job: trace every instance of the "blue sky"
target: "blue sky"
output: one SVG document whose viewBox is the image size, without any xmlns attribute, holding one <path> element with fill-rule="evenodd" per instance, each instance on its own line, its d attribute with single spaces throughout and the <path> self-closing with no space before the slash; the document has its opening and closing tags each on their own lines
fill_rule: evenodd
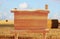
<svg viewBox="0 0 60 39">
<path fill-rule="evenodd" d="M 48 18 L 51 19 L 59 19 L 60 21 L 60 0 L 0 0 L 0 19 L 2 20 L 6 19 L 10 20 L 14 20 L 14 15 L 15 14 L 11 13 L 11 9 L 16 8 L 20 9 L 20 4 L 21 4 L 25 3 L 29 5 L 27 5 L 28 7 L 24 9 L 44 9 L 46 3 L 47 4 L 48 4 L 50 12 Z"/>
</svg>

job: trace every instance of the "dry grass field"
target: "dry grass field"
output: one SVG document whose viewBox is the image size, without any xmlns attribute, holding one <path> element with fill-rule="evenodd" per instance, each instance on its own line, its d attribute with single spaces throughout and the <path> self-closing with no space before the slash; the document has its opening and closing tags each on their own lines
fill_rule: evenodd
<svg viewBox="0 0 60 39">
<path fill-rule="evenodd" d="M 14 24 L 14 20 L 8 20 L 8 22 L 5 21 L 7 20 L 0 20 L 0 24 Z"/>
<path fill-rule="evenodd" d="M 7 26 L 14 26 L 14 21 L 13 20 L 8 20 L 8 22 L 6 22 L 6 20 L 0 20 L 0 26 L 3 26 L 3 27 L 0 27 L 0 35 L 11 36 L 15 34 L 11 34 L 12 32 L 11 31 L 14 30 L 14 27 L 7 27 Z M 60 29 L 51 29 L 51 20 L 49 20 L 47 21 L 47 28 L 49 28 L 49 32 L 46 33 L 46 39 L 60 39 Z M 40 35 L 37 32 L 36 34 L 28 34 L 28 35 L 26 35 L 27 33 L 25 32 L 26 34 L 23 35 L 23 36 L 28 36 L 29 35 L 29 36 L 33 36 L 34 37 L 34 39 L 38 38 L 37 39 L 40 38 L 40 39 L 43 39 L 43 34 L 40 33 Z M 22 33 L 21 34 L 20 33 L 16 33 L 21 35 Z M 19 32 L 23 32 L 23 31 L 19 31 Z M 5 37 L 2 37 L 1 39 Z M 13 25 L 10 24 L 13 24 Z M 36 37 L 36 36 L 38 36 Z M 40 36 L 40 37 L 39 36 Z"/>
</svg>

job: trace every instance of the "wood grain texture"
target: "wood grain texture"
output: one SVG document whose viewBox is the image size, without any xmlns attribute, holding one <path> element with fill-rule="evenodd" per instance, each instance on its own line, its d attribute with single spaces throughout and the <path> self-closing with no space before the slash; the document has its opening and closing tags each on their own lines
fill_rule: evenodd
<svg viewBox="0 0 60 39">
<path fill-rule="evenodd" d="M 48 20 L 40 20 L 28 19 L 30 20 L 26 19 L 16 19 L 15 21 L 15 25 L 16 29 L 20 28 L 21 29 L 30 29 L 28 28 L 33 29 L 35 29 L 46 28 L 47 24 L 46 25 L 47 21 Z"/>
<path fill-rule="evenodd" d="M 25 30 L 23 29 L 30 30 L 34 30 L 45 29 L 47 26 L 47 17 L 49 12 L 44 10 L 38 10 L 36 11 L 15 11 L 14 14 L 15 17 L 14 18 L 15 23 L 14 21 L 15 29 Z"/>
</svg>

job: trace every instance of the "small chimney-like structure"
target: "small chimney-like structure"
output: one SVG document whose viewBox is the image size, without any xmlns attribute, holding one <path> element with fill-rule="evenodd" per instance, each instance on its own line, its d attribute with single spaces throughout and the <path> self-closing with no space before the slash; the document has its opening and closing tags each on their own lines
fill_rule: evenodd
<svg viewBox="0 0 60 39">
<path fill-rule="evenodd" d="M 45 8 L 47 11 L 48 9 L 48 5 L 46 3 Z"/>
</svg>

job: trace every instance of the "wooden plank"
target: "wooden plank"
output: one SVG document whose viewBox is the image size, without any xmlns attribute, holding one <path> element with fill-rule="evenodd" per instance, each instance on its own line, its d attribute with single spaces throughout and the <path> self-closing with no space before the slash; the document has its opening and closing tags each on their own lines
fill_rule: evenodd
<svg viewBox="0 0 60 39">
<path fill-rule="evenodd" d="M 15 19 L 43 19 L 41 20 L 46 19 L 47 19 L 47 16 L 30 16 L 26 15 L 26 16 L 21 15 L 17 15 L 16 14 Z"/>
<path fill-rule="evenodd" d="M 45 27 L 40 26 L 42 27 L 20 27 L 18 26 L 14 28 L 17 30 L 36 30 L 45 29 Z"/>
<path fill-rule="evenodd" d="M 27 29 L 31 27 L 31 28 L 35 29 L 34 28 L 38 29 L 39 28 L 46 28 L 47 26 L 47 20 L 38 20 L 28 19 L 30 20 L 24 19 L 22 19 L 18 20 L 20 19 L 15 19 L 15 28 L 19 29 L 17 28 L 23 29 Z M 25 28 L 25 27 L 26 27 L 27 28 Z"/>
<path fill-rule="evenodd" d="M 30 15 L 41 16 L 47 16 L 48 14 L 48 12 L 43 12 L 35 11 L 33 12 L 29 11 L 31 12 L 25 11 L 19 11 L 21 12 L 17 11 L 13 14 L 16 16 L 17 15 Z"/>
<path fill-rule="evenodd" d="M 47 20 L 35 20 L 29 19 L 31 20 L 24 19 L 26 20 L 22 19 L 18 20 L 20 19 L 16 19 L 15 24 L 15 25 L 19 26 L 17 25 L 24 26 L 44 26 L 47 25 Z M 43 25 L 43 24 L 44 24 L 45 25 Z"/>
</svg>

